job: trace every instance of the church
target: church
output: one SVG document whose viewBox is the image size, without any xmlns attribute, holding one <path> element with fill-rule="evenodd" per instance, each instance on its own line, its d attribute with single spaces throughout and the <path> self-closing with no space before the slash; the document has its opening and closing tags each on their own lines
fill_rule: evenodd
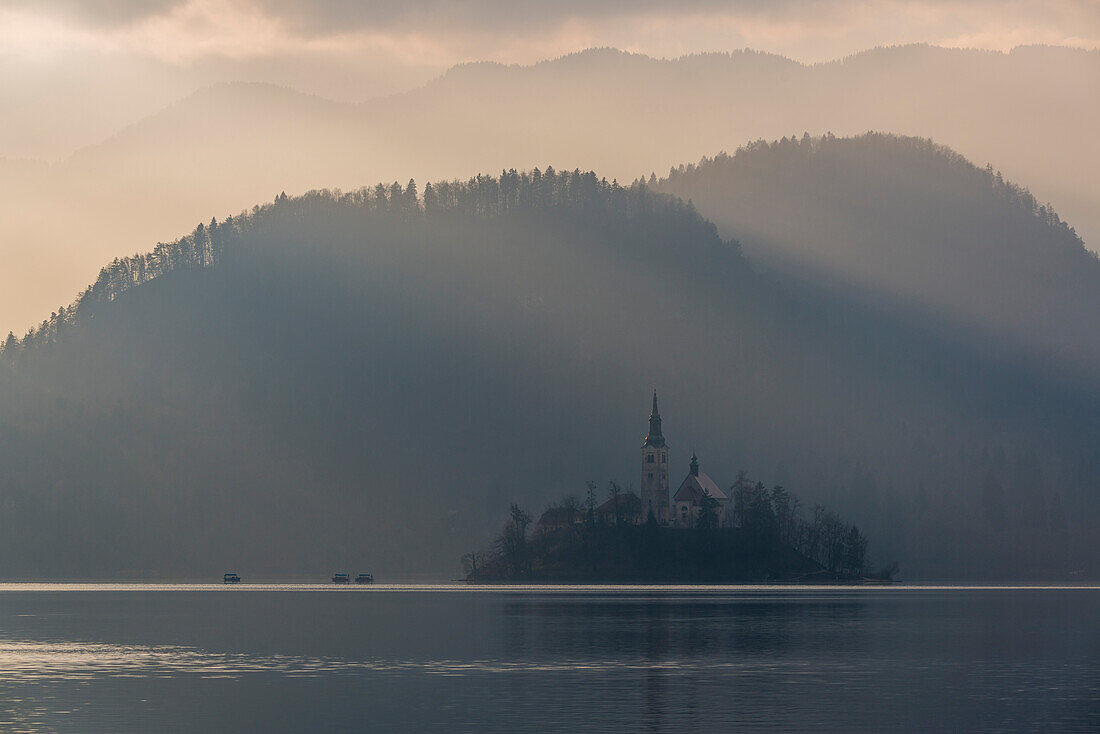
<svg viewBox="0 0 1100 734">
<path fill-rule="evenodd" d="M 714 500 L 716 514 L 723 525 L 727 516 L 728 496 L 712 478 L 700 471 L 698 457 L 692 452 L 689 471 L 670 500 L 669 463 L 669 447 L 663 435 L 656 391 L 654 390 L 648 432 L 642 446 L 642 467 L 640 504 L 641 508 L 640 521 L 646 521 L 651 513 L 659 524 L 693 528 L 707 498 Z"/>
</svg>

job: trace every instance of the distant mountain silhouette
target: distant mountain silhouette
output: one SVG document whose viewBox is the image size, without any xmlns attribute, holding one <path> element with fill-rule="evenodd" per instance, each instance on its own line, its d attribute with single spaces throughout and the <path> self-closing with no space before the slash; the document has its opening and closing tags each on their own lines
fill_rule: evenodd
<svg viewBox="0 0 1100 734">
<path fill-rule="evenodd" d="M 483 63 L 459 66 L 421 89 L 356 105 L 337 103 L 275 87 L 249 84 L 222 85 L 204 90 L 57 165 L 43 179 L 0 168 L 0 211 L 5 245 L 0 257 L 18 262 L 21 276 L 0 295 L 0 313 L 11 314 L 14 329 L 87 280 L 100 262 L 166 239 L 212 213 L 228 214 L 284 191 L 295 193 L 318 187 L 356 188 L 372 181 L 438 180 L 517 166 L 529 168 L 551 161 L 563 168 L 591 168 L 624 182 L 757 139 L 809 134 L 857 135 L 872 130 L 929 137 L 1032 188 L 1041 203 L 1049 201 L 1078 229 L 1089 247 L 1100 234 L 1100 205 L 1093 179 L 1100 164 L 1100 146 L 1090 143 L 1100 122 L 1100 52 L 1030 46 L 1006 53 L 914 46 L 869 50 L 836 62 L 809 66 L 764 53 L 705 54 L 664 61 L 608 49 L 592 50 L 526 67 Z M 19 288 L 23 274 L 53 272 L 54 295 Z M 50 217 L 62 206 L 72 216 Z"/>
<path fill-rule="evenodd" d="M 785 484 L 809 502 L 825 502 L 866 530 L 875 562 L 902 561 L 905 577 L 1025 578 L 1030 574 L 1095 573 L 1098 504 L 1100 399 L 1095 392 L 1010 359 L 980 339 L 962 341 L 827 288 L 758 270 L 691 207 L 639 184 L 625 189 L 589 174 L 546 172 L 423 187 L 404 186 L 287 197 L 108 266 L 81 298 L 0 356 L 0 576 L 65 576 L 267 574 L 328 574 L 332 568 L 370 568 L 381 578 L 416 572 L 456 574 L 459 555 L 489 538 L 510 500 L 538 509 L 565 493 L 583 493 L 585 480 L 636 482 L 650 391 L 659 385 L 674 477 L 684 473 L 693 446 L 714 478 L 727 487 L 742 468 L 755 480 Z M 976 212 L 986 222 L 1009 211 Z"/>
</svg>

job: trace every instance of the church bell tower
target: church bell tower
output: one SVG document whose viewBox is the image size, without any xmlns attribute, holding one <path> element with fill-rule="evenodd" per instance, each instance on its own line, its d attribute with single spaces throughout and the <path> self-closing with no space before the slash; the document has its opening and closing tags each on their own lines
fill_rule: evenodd
<svg viewBox="0 0 1100 734">
<path fill-rule="evenodd" d="M 649 418 L 649 431 L 642 446 L 642 471 L 641 484 L 642 522 L 647 521 L 651 511 L 659 524 L 669 524 L 669 482 L 668 447 L 662 434 L 661 419 L 658 409 L 656 391 L 654 391 L 651 414 Z"/>
</svg>

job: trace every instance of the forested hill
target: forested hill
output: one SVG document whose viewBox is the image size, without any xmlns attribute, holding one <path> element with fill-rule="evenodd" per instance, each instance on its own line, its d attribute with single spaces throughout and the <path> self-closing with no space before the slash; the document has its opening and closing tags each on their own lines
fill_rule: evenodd
<svg viewBox="0 0 1100 734">
<path fill-rule="evenodd" d="M 727 487 L 742 468 L 756 480 L 786 484 L 810 502 L 828 503 L 882 542 L 871 550 L 873 560 L 903 559 L 905 574 L 991 578 L 1081 570 L 1080 558 L 1096 558 L 1097 402 L 1017 366 L 996 361 L 808 286 L 796 292 L 754 272 L 738 248 L 690 206 L 637 184 L 625 189 L 589 173 L 546 170 L 429 186 L 395 185 L 347 193 L 313 192 L 202 226 L 180 240 L 110 264 L 87 292 L 23 340 L 9 339 L 0 359 L 0 576 L 214 576 L 230 568 L 250 577 L 370 569 L 384 579 L 415 572 L 453 575 L 460 555 L 500 525 L 499 508 L 514 500 L 534 507 L 596 481 L 635 482 L 650 390 L 659 387 L 674 476 L 685 473 L 692 446 L 710 475 Z"/>
<path fill-rule="evenodd" d="M 367 181 L 437 180 L 515 166 L 592 167 L 602 175 L 626 181 L 759 138 L 772 139 L 800 133 L 856 135 L 872 129 L 930 137 L 979 162 L 989 162 L 1030 187 L 1076 225 L 1092 249 L 1100 239 L 1100 205 L 1094 173 L 1100 166 L 1100 146 L 1088 145 L 1100 123 L 1100 50 L 1032 47 L 1005 53 L 918 45 L 870 50 L 832 63 L 804 65 L 774 55 L 745 51 L 656 59 L 609 49 L 595 49 L 529 66 L 465 65 L 418 90 L 357 104 L 339 103 L 262 84 L 236 84 L 206 88 L 57 165 L 25 167 L 0 166 L 0 255 L 11 274 L 0 290 L 0 328 L 21 330 L 85 283 L 102 262 L 177 235 L 195 222 L 237 211 L 282 190 L 295 194 L 319 187 L 356 187 Z M 49 272 L 51 287 L 39 275 Z"/>
<path fill-rule="evenodd" d="M 724 235 L 738 237 L 753 260 L 773 271 L 832 288 L 862 302 L 904 311 L 920 323 L 956 326 L 964 338 L 1001 343 L 1003 353 L 1067 372 L 1100 391 L 1100 261 L 1052 208 L 990 168 L 978 168 L 957 153 L 927 140 L 872 133 L 853 138 L 804 136 L 754 144 L 674 170 L 656 188 L 692 200 L 702 213 L 716 223 Z"/>
</svg>

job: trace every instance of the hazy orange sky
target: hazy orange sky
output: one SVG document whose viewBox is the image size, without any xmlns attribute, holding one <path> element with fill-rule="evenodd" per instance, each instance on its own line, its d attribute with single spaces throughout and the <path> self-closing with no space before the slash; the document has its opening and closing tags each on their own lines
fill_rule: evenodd
<svg viewBox="0 0 1100 734">
<path fill-rule="evenodd" d="M 140 146 L 100 167 L 71 153 L 103 142 L 204 87 L 221 82 L 266 82 L 345 102 L 358 102 L 419 87 L 458 63 L 477 61 L 529 64 L 592 47 L 610 47 L 660 57 L 749 48 L 782 55 L 807 64 L 836 59 L 877 46 L 919 43 L 1006 51 L 1021 45 L 1042 44 L 1092 49 L 1100 47 L 1100 0 L 925 0 L 916 2 L 856 0 L 682 0 L 675 2 L 608 0 L 383 0 L 0 0 L 0 262 L 0 334 L 36 323 L 91 282 L 104 262 L 179 236 L 196 222 L 238 211 L 283 190 L 296 194 L 316 186 L 355 186 L 389 177 L 464 175 L 475 169 L 434 163 L 415 168 L 413 147 L 389 161 L 384 145 L 340 176 L 332 168 L 354 159 L 342 153 L 362 140 L 353 136 L 336 158 L 324 159 L 322 143 L 303 160 L 268 169 L 254 164 L 273 150 L 259 145 L 256 130 L 232 115 L 252 110 L 247 101 L 221 108 L 227 117 L 205 116 L 201 103 L 173 121 L 151 151 Z M 933 136 L 983 165 L 988 160 L 1050 202 L 1085 234 L 1100 231 L 1090 174 L 1094 158 L 1070 148 L 1087 133 L 1066 136 L 1041 133 L 1044 145 L 1008 142 L 994 120 L 970 137 L 938 133 L 936 123 L 887 124 L 892 132 Z M 705 146 L 696 138 L 652 161 L 637 142 L 610 175 L 629 176 L 735 146 L 750 138 L 716 136 Z M 1059 133 L 1091 119 L 1093 77 L 1061 67 L 1036 83 L 1065 91 L 1081 104 L 1080 120 L 1058 120 Z M 747 136 L 830 131 L 811 119 L 792 131 L 783 124 L 738 134 Z M 531 165 L 551 152 L 545 148 L 499 165 Z M 213 164 L 232 158 L 232 174 L 209 178 Z M 835 130 L 857 135 L 868 128 L 840 120 Z M 1048 112 L 1031 109 L 1010 115 L 1016 124 Z M 261 151 L 255 160 L 232 155 L 243 149 Z M 256 147 L 241 146 L 226 130 L 236 131 Z M 612 167 L 588 158 L 572 164 Z M 134 141 L 133 129 L 117 139 Z M 490 140 L 487 157 L 500 142 Z"/>
<path fill-rule="evenodd" d="M 350 0 L 3 0 L 0 4 L 0 150 L 0 157 L 58 158 L 113 133 L 120 126 L 157 109 L 203 85 L 217 81 L 244 80 L 272 82 L 339 99 L 360 100 L 418 85 L 458 62 L 477 60 L 527 63 L 598 45 L 668 57 L 699 51 L 726 51 L 747 47 L 778 53 L 805 62 L 828 60 L 874 46 L 917 42 L 1005 50 L 1022 44 L 1050 44 L 1092 48 L 1100 46 L 1100 0 L 945 1 L 773 0 L 682 0 L 678 2 L 591 0 L 524 2 L 520 0 L 407 0 L 403 2 L 357 2 Z"/>
</svg>

